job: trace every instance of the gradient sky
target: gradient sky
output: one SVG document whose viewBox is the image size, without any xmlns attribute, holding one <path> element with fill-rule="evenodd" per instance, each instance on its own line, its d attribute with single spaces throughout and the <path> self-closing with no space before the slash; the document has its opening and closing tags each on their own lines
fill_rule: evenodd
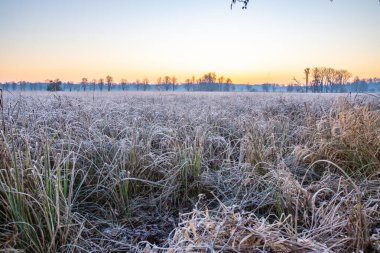
<svg viewBox="0 0 380 253">
<path fill-rule="evenodd" d="M 332 3 L 328 0 L 252 0 L 247 10 L 241 10 L 237 5 L 230 11 L 230 0 L 44 0 L 0 0 L 0 82 L 25 80 L 32 81 L 43 81 L 47 79 L 59 78 L 64 81 L 78 82 L 83 76 L 92 79 L 112 75 L 117 82 L 122 78 L 133 81 L 147 77 L 151 82 L 155 82 L 158 76 L 175 75 L 181 82 L 193 75 L 197 77 L 206 72 L 212 71 L 230 78 L 236 83 L 250 83 L 273 82 L 289 83 L 294 76 L 302 81 L 304 67 L 325 66 L 348 70 L 359 77 L 380 77 L 380 3 L 376 0 L 336 0 Z"/>
</svg>

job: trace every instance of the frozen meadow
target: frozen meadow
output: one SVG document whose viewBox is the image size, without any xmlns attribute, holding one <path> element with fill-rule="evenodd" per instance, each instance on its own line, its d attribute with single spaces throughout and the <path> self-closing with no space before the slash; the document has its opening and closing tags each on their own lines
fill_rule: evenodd
<svg viewBox="0 0 380 253">
<path fill-rule="evenodd" d="M 257 93 L 114 92 L 42 93 L 4 93 L 1 110 L 0 169 L 0 252 L 259 252 L 380 252 L 380 100 L 378 95 Z"/>
</svg>

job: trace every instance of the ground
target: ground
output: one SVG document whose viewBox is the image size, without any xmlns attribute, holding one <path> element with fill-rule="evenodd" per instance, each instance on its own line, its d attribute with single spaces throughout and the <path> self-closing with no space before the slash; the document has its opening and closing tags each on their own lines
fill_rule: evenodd
<svg viewBox="0 0 380 253">
<path fill-rule="evenodd" d="M 86 92 L 70 93 L 5 93 L 1 110 L 0 173 L 0 251 L 29 252 L 174 252 L 359 252 L 379 252 L 380 230 L 380 100 L 377 95 L 256 93 Z"/>
</svg>

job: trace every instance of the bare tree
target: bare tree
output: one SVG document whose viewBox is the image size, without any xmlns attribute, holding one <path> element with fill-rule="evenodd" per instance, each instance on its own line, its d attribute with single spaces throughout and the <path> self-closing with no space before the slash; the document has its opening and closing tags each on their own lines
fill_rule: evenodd
<svg viewBox="0 0 380 253">
<path fill-rule="evenodd" d="M 161 90 L 162 80 L 162 79 L 160 76 L 157 80 L 157 89 L 160 90 Z"/>
<path fill-rule="evenodd" d="M 367 92 L 368 90 L 368 83 L 369 83 L 373 80 L 368 79 L 368 80 L 358 78 L 360 77 L 355 77 L 354 81 L 351 83 L 351 87 L 350 91 L 361 92 Z"/>
<path fill-rule="evenodd" d="M 68 81 L 67 84 L 67 86 L 70 92 L 71 92 L 73 88 L 73 84 L 74 85 L 72 81 Z"/>
<path fill-rule="evenodd" d="M 88 84 L 88 80 L 85 76 L 84 78 L 82 78 L 81 82 L 81 86 L 82 86 L 84 91 L 86 91 Z"/>
<path fill-rule="evenodd" d="M 164 87 L 164 88 L 166 91 L 170 90 L 171 86 L 171 78 L 169 76 L 165 76 L 162 81 L 162 83 Z"/>
<path fill-rule="evenodd" d="M 96 85 L 97 81 L 96 79 L 92 79 L 91 83 L 90 83 L 92 87 L 93 91 L 97 90 L 96 89 Z"/>
<path fill-rule="evenodd" d="M 51 91 L 55 92 L 58 91 L 62 91 L 62 86 L 61 88 L 62 83 L 59 78 L 54 80 L 49 80 L 48 82 L 47 91 Z"/>
<path fill-rule="evenodd" d="M 104 79 L 102 78 L 100 78 L 98 82 L 100 91 L 103 91 L 104 85 Z"/>
<path fill-rule="evenodd" d="M 113 85 L 113 77 L 108 75 L 106 78 L 107 85 L 108 89 L 108 91 L 110 91 Z"/>
<path fill-rule="evenodd" d="M 140 90 L 141 86 L 140 80 L 138 78 L 135 82 L 135 86 L 137 90 Z"/>
<path fill-rule="evenodd" d="M 219 90 L 219 91 L 223 90 L 221 88 L 224 82 L 225 78 L 222 76 L 218 78 Z"/>
<path fill-rule="evenodd" d="M 312 92 L 317 92 L 318 90 L 318 88 L 321 82 L 321 69 L 317 67 L 316 67 L 312 69 L 312 77 L 313 79 L 311 85 L 312 86 L 311 88 Z"/>
<path fill-rule="evenodd" d="M 304 70 L 306 81 L 306 94 L 308 91 L 309 80 L 310 68 L 307 68 Z"/>
<path fill-rule="evenodd" d="M 172 89 L 173 92 L 176 88 L 177 82 L 178 84 L 177 78 L 173 76 L 171 79 Z"/>
<path fill-rule="evenodd" d="M 186 90 L 189 91 L 191 90 L 192 84 L 191 80 L 188 78 L 187 80 L 186 78 L 184 85 Z"/>
<path fill-rule="evenodd" d="M 19 81 L 18 84 L 20 88 L 21 91 L 25 91 L 28 84 L 26 81 Z"/>
<path fill-rule="evenodd" d="M 338 90 L 340 92 L 344 92 L 345 88 L 344 90 L 344 85 L 346 85 L 351 77 L 352 77 L 352 74 L 346 70 L 339 70 L 338 73 L 339 73 L 338 75 L 340 80 L 340 84 Z"/>
<path fill-rule="evenodd" d="M 143 90 L 146 91 L 149 87 L 149 82 L 148 78 L 144 78 L 142 83 L 143 85 Z"/>
<path fill-rule="evenodd" d="M 214 72 L 210 72 L 206 74 L 203 77 L 204 82 L 210 84 L 211 84 L 215 83 L 217 78 L 216 79 L 216 74 Z"/>
<path fill-rule="evenodd" d="M 232 81 L 230 78 L 227 78 L 225 82 L 225 91 L 229 91 L 233 88 Z"/>
<path fill-rule="evenodd" d="M 210 72 L 208 73 L 203 75 L 201 85 L 201 89 L 203 90 L 207 90 L 209 91 L 217 89 L 217 87 L 215 87 L 216 80 L 217 78 L 215 73 L 214 72 Z"/>
<path fill-rule="evenodd" d="M 326 93 L 330 91 L 331 93 L 334 82 L 334 80 L 335 70 L 332 68 L 326 68 L 324 73 L 325 75 L 326 83 L 324 88 L 324 92 L 326 92 Z"/>
<path fill-rule="evenodd" d="M 346 70 L 340 70 L 339 72 L 341 73 L 342 79 L 342 84 L 347 84 L 347 83 L 352 76 L 352 74 Z"/>
<path fill-rule="evenodd" d="M 120 83 L 123 91 L 125 91 L 127 87 L 127 83 L 128 83 L 127 79 L 121 79 L 121 82 Z"/>
<path fill-rule="evenodd" d="M 311 92 L 341 92 L 345 91 L 347 85 L 349 80 L 352 76 L 352 74 L 346 70 L 336 70 L 332 68 L 320 67 L 316 67 L 311 70 L 312 77 L 311 86 Z"/>
</svg>

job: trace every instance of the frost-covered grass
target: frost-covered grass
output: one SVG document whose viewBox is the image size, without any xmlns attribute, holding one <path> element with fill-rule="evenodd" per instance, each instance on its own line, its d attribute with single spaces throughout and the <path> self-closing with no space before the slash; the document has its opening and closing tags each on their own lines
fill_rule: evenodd
<svg viewBox="0 0 380 253">
<path fill-rule="evenodd" d="M 1 115 L 0 166 L 0 252 L 155 252 L 159 251 L 178 252 L 350 252 L 380 250 L 380 98 L 369 95 L 359 97 L 333 94 L 192 93 L 155 93 L 151 92 L 89 93 L 36 93 L 6 94 Z"/>
</svg>

